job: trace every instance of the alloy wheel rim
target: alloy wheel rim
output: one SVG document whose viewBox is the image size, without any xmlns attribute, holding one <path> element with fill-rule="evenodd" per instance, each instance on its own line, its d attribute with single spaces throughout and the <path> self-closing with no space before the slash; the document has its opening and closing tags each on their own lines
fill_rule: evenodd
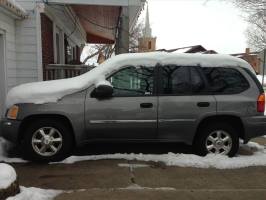
<svg viewBox="0 0 266 200">
<path fill-rule="evenodd" d="M 40 155 L 42 156 L 49 157 L 54 155 L 58 153 L 60 150 L 62 146 L 63 140 L 62 134 L 56 129 L 52 127 L 43 127 L 34 132 L 34 133 L 32 137 L 32 146 L 35 152 Z"/>
<path fill-rule="evenodd" d="M 232 147 L 232 139 L 230 135 L 230 134 L 223 130 L 216 130 L 209 134 L 209 135 L 206 140 L 205 146 L 208 152 L 208 153 L 215 154 L 226 155 L 231 151 Z"/>
</svg>

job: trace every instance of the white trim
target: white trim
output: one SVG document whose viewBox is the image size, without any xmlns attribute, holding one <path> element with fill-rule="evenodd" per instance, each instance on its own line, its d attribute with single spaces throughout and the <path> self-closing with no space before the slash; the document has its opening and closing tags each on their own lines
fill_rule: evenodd
<svg viewBox="0 0 266 200">
<path fill-rule="evenodd" d="M 12 17 L 16 19 L 24 19 L 28 16 L 25 10 L 18 4 L 14 1 L 15 2 L 4 0 L 0 0 L 0 7 L 3 8 L 5 13 L 10 15 Z"/>
<path fill-rule="evenodd" d="M 2 43 L 3 41 L 3 68 L 0 69 L 0 71 L 2 75 L 0 75 L 1 80 L 0 85 L 1 88 L 0 89 L 1 94 L 0 103 L 2 104 L 3 108 L 0 108 L 4 110 L 1 110 L 0 113 L 0 118 L 4 116 L 5 112 L 5 100 L 7 92 L 7 75 L 6 58 L 6 32 L 4 30 L 0 29 L 0 34 L 3 40 Z M 2 67 L 1 65 L 0 63 L 0 67 Z"/>
<path fill-rule="evenodd" d="M 62 30 L 61 32 L 61 36 L 60 40 L 61 38 L 60 44 L 61 42 L 60 54 L 61 52 L 61 57 L 59 58 L 61 58 L 60 62 L 61 64 L 65 64 L 65 41 L 64 43 L 65 39 L 65 34 Z"/>
<path fill-rule="evenodd" d="M 37 7 L 37 4 L 36 7 L 36 33 L 37 55 L 37 63 L 38 77 L 38 81 L 43 81 L 43 69 L 42 52 L 42 45 L 41 28 L 41 21 L 40 10 L 38 10 L 42 8 Z"/>
<path fill-rule="evenodd" d="M 60 27 L 58 27 L 54 22 L 53 25 L 53 34 L 54 50 L 54 62 L 57 64 L 64 64 L 65 59 L 65 55 L 63 54 L 65 54 L 64 49 L 65 51 L 64 42 L 64 33 Z M 57 58 L 58 60 L 57 49 L 57 42 L 56 44 L 57 39 L 56 35 L 58 34 L 59 36 L 59 52 L 60 54 L 59 59 L 60 59 L 58 62 Z"/>
<path fill-rule="evenodd" d="M 129 6 L 127 5 L 136 6 L 140 6 L 143 2 L 143 0 L 49 0 L 49 3 L 53 3 L 68 4 L 75 4 L 92 5 L 96 5 L 113 6 Z M 41 0 L 37 0 L 40 2 L 41 2 Z"/>
<path fill-rule="evenodd" d="M 56 25 L 52 20 L 53 24 L 53 47 L 54 59 L 54 63 L 58 64 L 57 63 L 57 58 L 56 43 L 56 30 L 55 32 L 56 28 Z"/>
</svg>

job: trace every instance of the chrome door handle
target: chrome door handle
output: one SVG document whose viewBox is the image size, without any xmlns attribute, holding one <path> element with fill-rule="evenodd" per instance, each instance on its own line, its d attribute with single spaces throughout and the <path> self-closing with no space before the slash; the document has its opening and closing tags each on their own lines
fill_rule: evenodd
<svg viewBox="0 0 266 200">
<path fill-rule="evenodd" d="M 153 106 L 153 104 L 151 103 L 141 103 L 140 106 L 142 108 L 152 108 Z"/>
<path fill-rule="evenodd" d="M 209 107 L 210 105 L 210 103 L 208 102 L 198 102 L 197 105 L 199 107 Z"/>
</svg>

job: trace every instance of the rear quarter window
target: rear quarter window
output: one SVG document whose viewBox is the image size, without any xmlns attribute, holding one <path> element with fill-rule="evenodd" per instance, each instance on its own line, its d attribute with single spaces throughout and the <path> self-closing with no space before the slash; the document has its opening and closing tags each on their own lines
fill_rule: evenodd
<svg viewBox="0 0 266 200">
<path fill-rule="evenodd" d="M 247 80 L 245 78 L 237 69 L 222 67 L 212 67 L 214 68 L 208 67 L 203 67 L 202 70 L 205 76 L 209 86 L 208 90 L 213 94 L 235 94 L 240 93 L 248 89 L 249 88 L 249 84 Z"/>
</svg>

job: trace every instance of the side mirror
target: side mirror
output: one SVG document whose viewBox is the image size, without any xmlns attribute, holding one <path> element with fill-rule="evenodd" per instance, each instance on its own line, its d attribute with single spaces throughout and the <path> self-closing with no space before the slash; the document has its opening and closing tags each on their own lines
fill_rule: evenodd
<svg viewBox="0 0 266 200">
<path fill-rule="evenodd" d="M 111 84 L 109 82 L 105 81 L 105 82 L 100 83 L 96 85 L 96 87 L 92 93 L 91 95 L 92 97 L 101 98 L 107 98 L 112 97 L 113 92 L 113 88 Z"/>
</svg>

